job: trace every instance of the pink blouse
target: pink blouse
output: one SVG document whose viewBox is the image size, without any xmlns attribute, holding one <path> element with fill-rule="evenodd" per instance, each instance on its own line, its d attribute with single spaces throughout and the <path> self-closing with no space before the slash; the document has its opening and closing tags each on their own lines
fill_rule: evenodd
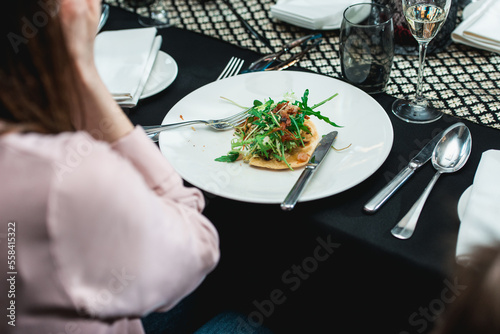
<svg viewBox="0 0 500 334">
<path fill-rule="evenodd" d="M 0 137 L 0 267 L 7 278 L 0 280 L 0 333 L 36 333 L 71 334 L 144 333 L 139 318 L 155 310 L 166 311 L 195 289 L 215 266 L 219 258 L 218 234 L 214 227 L 201 213 L 204 206 L 203 196 L 198 189 L 183 187 L 182 180 L 139 126 L 128 135 L 111 145 L 95 140 L 85 132 L 67 133 L 52 136 L 36 134 L 11 134 Z"/>
</svg>

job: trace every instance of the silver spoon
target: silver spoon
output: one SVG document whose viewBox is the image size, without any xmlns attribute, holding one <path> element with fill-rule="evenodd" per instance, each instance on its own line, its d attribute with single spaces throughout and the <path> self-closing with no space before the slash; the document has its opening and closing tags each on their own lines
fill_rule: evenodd
<svg viewBox="0 0 500 334">
<path fill-rule="evenodd" d="M 470 132 L 465 124 L 459 122 L 447 129 L 443 136 L 434 149 L 431 160 L 434 167 L 437 171 L 429 183 L 420 197 L 408 212 L 401 220 L 391 231 L 394 236 L 401 239 L 407 239 L 411 237 L 413 233 L 424 204 L 434 185 L 442 173 L 452 173 L 462 168 L 465 164 L 470 154 L 472 141 Z"/>
</svg>

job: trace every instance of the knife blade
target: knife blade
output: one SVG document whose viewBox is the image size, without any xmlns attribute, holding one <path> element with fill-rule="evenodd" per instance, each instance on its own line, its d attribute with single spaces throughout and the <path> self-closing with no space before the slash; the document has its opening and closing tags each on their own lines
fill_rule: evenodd
<svg viewBox="0 0 500 334">
<path fill-rule="evenodd" d="M 445 130 L 443 130 L 429 141 L 410 161 L 406 167 L 402 170 L 364 206 L 364 210 L 369 213 L 374 213 L 403 185 L 414 172 L 428 161 L 429 161 L 436 145 L 442 137 Z"/>
<path fill-rule="evenodd" d="M 310 179 L 326 156 L 329 151 L 331 146 L 336 138 L 339 131 L 333 131 L 324 136 L 323 137 L 314 151 L 308 163 L 305 167 L 299 178 L 281 205 L 281 209 L 285 211 L 289 211 L 293 209 L 296 203 L 302 192 L 308 183 Z"/>
</svg>

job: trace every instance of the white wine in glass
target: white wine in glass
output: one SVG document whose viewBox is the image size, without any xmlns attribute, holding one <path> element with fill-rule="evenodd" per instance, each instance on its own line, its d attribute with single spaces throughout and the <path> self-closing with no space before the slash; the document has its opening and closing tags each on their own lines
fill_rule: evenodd
<svg viewBox="0 0 500 334">
<path fill-rule="evenodd" d="M 429 43 L 436 35 L 446 20 L 451 4 L 451 0 L 402 0 L 403 13 L 408 23 L 410 31 L 418 43 L 419 47 L 419 63 L 417 89 L 414 97 L 407 96 L 402 99 L 398 99 L 393 103 L 392 110 L 395 115 L 404 120 L 411 123 L 430 123 L 442 117 L 442 113 L 434 107 L 432 101 L 427 100 L 422 94 L 424 65 L 427 47 Z"/>
</svg>

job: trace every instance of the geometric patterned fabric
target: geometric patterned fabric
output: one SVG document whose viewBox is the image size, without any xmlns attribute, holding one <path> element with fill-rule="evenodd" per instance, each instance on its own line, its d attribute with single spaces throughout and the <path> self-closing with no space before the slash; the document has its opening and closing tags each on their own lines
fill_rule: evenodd
<svg viewBox="0 0 500 334">
<path fill-rule="evenodd" d="M 439 107 L 442 112 L 480 124 L 500 129 L 500 55 L 454 43 L 447 39 L 447 44 L 440 49 L 426 55 L 423 94 L 439 101 Z M 222 1 L 212 0 L 157 0 L 154 6 L 166 8 L 170 18 L 176 27 L 204 34 L 259 53 L 266 54 L 272 52 L 266 46 L 249 34 L 234 14 Z M 276 0 L 229 0 L 238 13 L 256 30 L 270 40 L 272 46 L 277 49 L 289 41 L 314 32 L 309 30 L 293 26 L 270 17 L 270 6 L 275 4 Z M 339 30 L 334 30 L 320 31 L 323 35 L 323 42 L 300 61 L 299 66 L 312 71 L 337 78 L 341 78 L 339 54 Z M 402 97 L 416 90 L 418 66 L 418 55 L 405 52 L 397 52 L 394 61 L 386 93 L 395 97 Z M 132 10 L 125 0 L 107 0 L 109 4 Z M 455 12 L 456 22 L 460 20 L 461 10 L 459 7 Z M 147 9 L 139 7 L 138 14 L 147 16 Z"/>
</svg>

